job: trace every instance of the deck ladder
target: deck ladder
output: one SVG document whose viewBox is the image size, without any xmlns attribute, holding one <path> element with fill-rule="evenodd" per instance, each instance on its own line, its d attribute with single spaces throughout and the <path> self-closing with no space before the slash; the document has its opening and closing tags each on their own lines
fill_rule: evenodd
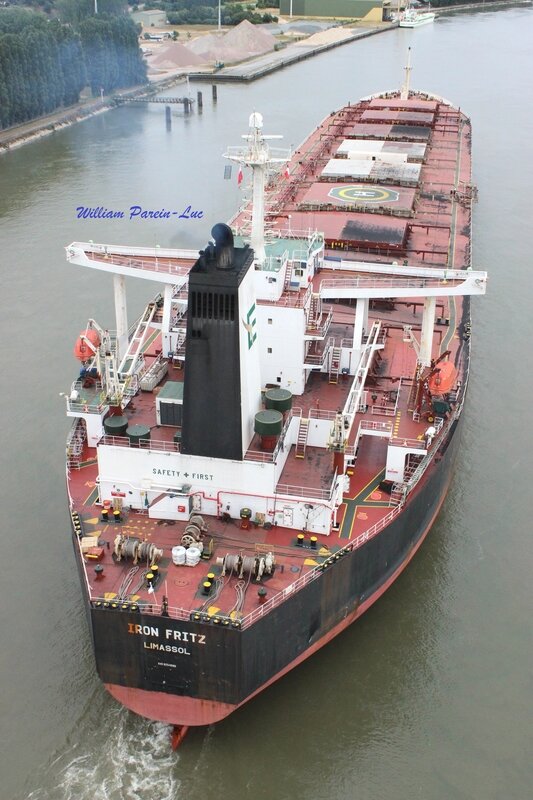
<svg viewBox="0 0 533 800">
<path fill-rule="evenodd" d="M 295 458 L 304 458 L 305 454 L 308 436 L 309 426 L 309 418 L 303 418 L 303 416 L 300 420 L 296 445 L 295 450 Z"/>
<path fill-rule="evenodd" d="M 407 403 L 407 408 L 413 415 L 413 420 L 416 413 L 416 405 L 418 393 L 418 370 L 413 379 L 408 398 Z M 413 421 L 419 421 L 420 417 L 418 413 L 418 420 Z"/>
<path fill-rule="evenodd" d="M 288 291 L 290 287 L 293 270 L 293 261 L 288 261 L 285 274 L 285 278 L 283 290 L 284 292 Z"/>
<path fill-rule="evenodd" d="M 334 346 L 332 348 L 330 367 L 329 374 L 329 384 L 337 384 L 340 370 L 341 359 L 342 351 L 340 347 Z"/>
<path fill-rule="evenodd" d="M 309 308 L 307 324 L 310 329 L 314 327 L 318 328 L 322 314 L 322 308 L 321 299 L 319 294 L 312 293 Z"/>
<path fill-rule="evenodd" d="M 405 485 L 402 483 L 394 483 L 392 487 L 389 504 L 389 506 L 396 506 L 400 504 L 403 500 L 405 496 Z"/>
<path fill-rule="evenodd" d="M 146 335 L 149 327 L 157 311 L 157 306 L 156 302 L 150 302 L 146 308 L 144 313 L 139 322 L 118 370 L 119 376 L 133 373 L 138 359 L 141 354 Z"/>
<path fill-rule="evenodd" d="M 67 437 L 67 463 L 69 469 L 80 469 L 82 453 L 87 436 L 85 423 L 80 419 L 76 420 Z"/>
</svg>

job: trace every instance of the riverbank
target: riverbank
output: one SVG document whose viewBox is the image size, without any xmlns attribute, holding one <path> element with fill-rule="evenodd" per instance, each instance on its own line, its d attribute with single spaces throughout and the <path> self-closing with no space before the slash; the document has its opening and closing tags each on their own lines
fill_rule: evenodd
<svg viewBox="0 0 533 800">
<path fill-rule="evenodd" d="M 150 84 L 123 89 L 103 98 L 91 100 L 58 110 L 52 114 L 41 117 L 0 131 L 0 153 L 13 149 L 74 124 L 91 118 L 117 106 L 116 98 L 120 97 L 122 100 L 127 97 L 148 96 L 159 93 L 161 90 L 168 89 L 186 80 L 186 75 L 179 73 Z"/>
<path fill-rule="evenodd" d="M 117 104 L 116 98 L 120 97 L 121 104 L 126 99 L 153 95 L 186 81 L 188 76 L 191 81 L 226 82 L 250 82 L 348 43 L 397 28 L 398 22 L 389 22 L 370 28 L 361 28 L 348 35 L 346 27 L 332 29 L 327 34 L 333 38 L 325 42 L 319 38 L 324 34 L 314 34 L 280 50 L 260 56 L 220 69 L 192 72 L 180 69 L 171 74 L 153 79 L 150 84 L 126 89 L 100 99 L 89 100 L 13 127 L 0 131 L 0 153 L 8 151 L 114 108 Z M 491 2 L 472 4 L 434 9 L 439 16 L 470 10 L 508 8 L 510 4 L 496 0 Z M 512 5 L 531 5 L 532 0 L 517 0 Z"/>
<path fill-rule="evenodd" d="M 189 79 L 193 81 L 224 82 L 252 82 L 272 73 L 346 44 L 394 29 L 399 26 L 397 22 L 381 23 L 375 27 L 358 29 L 351 32 L 342 27 L 315 34 L 307 38 L 289 45 L 283 49 L 269 53 L 254 59 L 227 67 L 214 72 L 194 72 L 189 74 Z"/>
</svg>

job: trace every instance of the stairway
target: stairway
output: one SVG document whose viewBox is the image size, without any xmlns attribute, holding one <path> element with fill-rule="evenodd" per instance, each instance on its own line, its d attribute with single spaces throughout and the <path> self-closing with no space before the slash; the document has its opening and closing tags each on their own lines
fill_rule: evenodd
<svg viewBox="0 0 533 800">
<path fill-rule="evenodd" d="M 415 373 L 410 390 L 407 402 L 407 408 L 409 412 L 413 413 L 413 419 L 416 412 L 416 407 L 418 392 L 418 388 L 419 382 L 417 376 L 418 373 Z M 418 419 L 413 421 L 419 421 Z"/>
<path fill-rule="evenodd" d="M 311 296 L 308 314 L 307 323 L 307 328 L 318 328 L 322 314 L 322 308 L 321 299 L 319 294 L 312 293 Z"/>
<path fill-rule="evenodd" d="M 329 375 L 329 384 L 337 384 L 340 371 L 340 367 L 342 351 L 340 347 L 334 346 L 333 345 L 332 350 L 330 366 Z"/>
<path fill-rule="evenodd" d="M 289 291 L 293 270 L 293 261 L 288 261 L 285 274 L 285 279 L 284 283 L 283 292 Z"/>
<path fill-rule="evenodd" d="M 158 308 L 156 302 L 150 302 L 146 308 L 144 313 L 139 322 L 136 330 L 128 346 L 128 348 L 120 364 L 118 371 L 120 376 L 133 373 L 137 361 L 142 352 L 142 348 L 149 326 L 157 312 Z"/>
<path fill-rule="evenodd" d="M 295 450 L 295 458 L 304 458 L 305 454 L 308 436 L 309 426 L 309 418 L 301 418 L 298 433 L 296 445 Z"/>
<path fill-rule="evenodd" d="M 66 450 L 67 458 L 67 464 L 69 469 L 80 469 L 82 453 L 87 436 L 86 433 L 86 427 L 83 421 L 79 418 L 71 429 L 67 438 L 67 446 Z"/>
<path fill-rule="evenodd" d="M 395 483 L 392 488 L 390 497 L 389 506 L 396 506 L 400 504 L 403 500 L 405 495 L 405 488 L 403 483 Z"/>
</svg>

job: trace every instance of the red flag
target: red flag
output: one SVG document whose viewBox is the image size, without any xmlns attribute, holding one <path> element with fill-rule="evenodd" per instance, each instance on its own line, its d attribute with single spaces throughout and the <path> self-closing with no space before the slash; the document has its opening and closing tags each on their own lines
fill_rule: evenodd
<svg viewBox="0 0 533 800">
<path fill-rule="evenodd" d="M 243 178 L 243 174 L 242 167 L 239 167 L 238 175 L 237 176 L 237 180 L 238 186 L 240 186 L 242 182 Z"/>
</svg>

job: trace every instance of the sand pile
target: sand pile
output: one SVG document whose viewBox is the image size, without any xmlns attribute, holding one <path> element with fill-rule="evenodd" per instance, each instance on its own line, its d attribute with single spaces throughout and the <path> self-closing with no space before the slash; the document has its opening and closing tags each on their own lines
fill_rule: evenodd
<svg viewBox="0 0 533 800">
<path fill-rule="evenodd" d="M 276 43 L 276 38 L 266 31 L 258 28 L 248 21 L 244 21 L 224 34 L 210 34 L 197 38 L 188 44 L 188 48 L 196 54 L 203 57 L 204 61 L 208 61 L 229 63 L 242 60 L 273 51 Z"/>
<path fill-rule="evenodd" d="M 247 20 L 243 20 L 239 25 L 228 31 L 225 37 L 226 43 L 233 47 L 246 50 L 251 54 L 258 55 L 274 50 L 276 39 L 272 34 L 254 25 Z"/>
<path fill-rule="evenodd" d="M 354 33 L 353 29 L 341 28 L 331 28 L 314 34 L 306 39 L 295 43 L 296 46 L 303 46 L 307 47 L 312 46 L 318 46 L 344 40 L 350 38 Z"/>
<path fill-rule="evenodd" d="M 187 47 L 177 42 L 173 42 L 161 49 L 157 53 L 151 60 L 150 65 L 161 69 L 170 70 L 182 67 L 195 66 L 205 63 L 206 59 L 199 55 L 193 52 Z"/>
</svg>

